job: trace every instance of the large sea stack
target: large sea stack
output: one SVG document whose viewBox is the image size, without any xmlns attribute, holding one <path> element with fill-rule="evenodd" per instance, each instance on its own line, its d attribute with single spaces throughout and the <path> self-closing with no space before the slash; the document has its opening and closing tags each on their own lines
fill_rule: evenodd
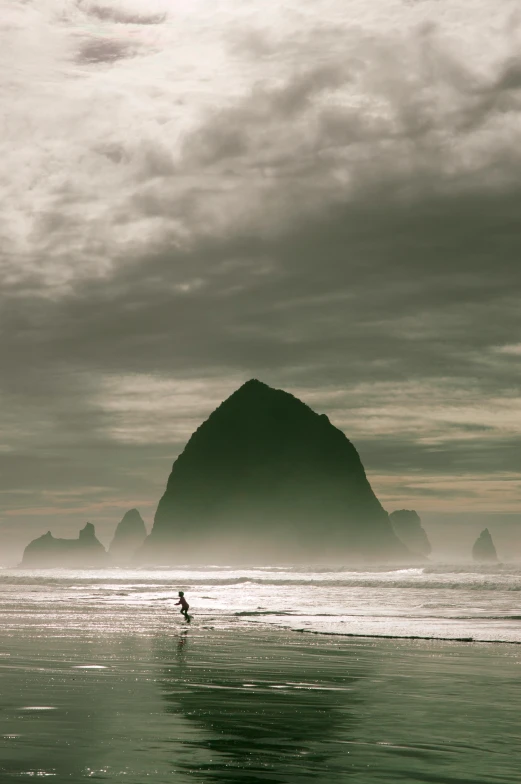
<svg viewBox="0 0 521 784">
<path fill-rule="evenodd" d="M 474 544 L 472 550 L 472 556 L 474 561 L 482 563 L 493 563 L 498 561 L 497 553 L 490 533 L 486 527 L 482 532 Z"/>
<path fill-rule="evenodd" d="M 140 553 L 141 560 L 148 563 L 229 562 L 318 561 L 327 559 L 339 562 L 407 560 L 408 550 L 394 534 L 388 516 L 373 493 L 356 449 L 343 433 L 332 425 L 326 416 L 318 414 L 292 395 L 251 379 L 224 401 L 196 431 L 173 466 L 164 495 L 159 502 L 152 531 Z"/>
<path fill-rule="evenodd" d="M 389 516 L 395 533 L 398 537 L 406 546 L 412 554 L 422 557 L 428 557 L 432 549 L 426 533 L 421 524 L 421 520 L 417 512 L 413 510 L 402 509 L 392 512 Z"/>
<path fill-rule="evenodd" d="M 91 523 L 87 523 L 84 528 L 80 530 L 78 539 L 66 539 L 54 538 L 50 532 L 32 541 L 25 549 L 21 565 L 30 568 L 47 568 L 52 567 L 73 568 L 96 567 L 106 565 L 107 554 L 103 546 L 96 537 L 94 527 Z"/>
<path fill-rule="evenodd" d="M 115 534 L 109 548 L 109 554 L 114 562 L 118 563 L 122 563 L 130 561 L 136 552 L 142 546 L 147 534 L 145 524 L 138 510 L 134 508 L 126 512 L 116 529 Z"/>
</svg>

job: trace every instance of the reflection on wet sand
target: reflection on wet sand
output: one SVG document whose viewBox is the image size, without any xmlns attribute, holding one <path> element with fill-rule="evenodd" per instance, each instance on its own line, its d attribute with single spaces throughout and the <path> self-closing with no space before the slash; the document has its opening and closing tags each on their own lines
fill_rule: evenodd
<svg viewBox="0 0 521 784">
<path fill-rule="evenodd" d="M 367 661 L 361 662 L 344 650 L 340 667 L 336 651 L 281 640 L 268 644 L 260 638 L 215 640 L 210 648 L 200 636 L 184 633 L 166 647 L 162 638 L 155 654 L 165 663 L 160 683 L 168 713 L 183 717 L 199 731 L 193 733 L 191 743 L 193 753 L 187 763 L 191 772 L 208 781 L 274 782 L 287 781 L 289 776 L 334 772 L 339 740 L 348 741 L 361 713 L 361 689 L 353 689 L 360 677 L 367 677 Z"/>
<path fill-rule="evenodd" d="M 73 779 L 78 772 L 102 769 L 103 753 L 100 749 L 99 738 L 107 735 L 110 727 L 105 710 L 107 678 L 103 670 L 88 671 L 75 668 L 68 662 L 36 655 L 33 659 L 24 659 L 11 655 L 7 661 L 12 663 L 10 668 L 6 665 L 0 671 L 0 684 L 2 688 L 2 708 L 0 718 L 0 782 L 10 784 L 26 777 Z"/>
<path fill-rule="evenodd" d="M 135 639 L 42 638 L 35 642 L 5 646 L 0 661 L 0 784 L 13 784 L 29 778 L 47 778 L 51 781 L 118 780 L 123 777 L 128 784 L 138 784 L 151 779 L 159 784 L 171 780 L 172 764 L 165 747 L 163 756 L 161 747 L 165 718 L 154 683 L 154 664 L 150 660 L 148 643 Z"/>
<path fill-rule="evenodd" d="M 98 635 L 13 640 L 0 651 L 0 784 L 13 784 L 28 776 L 60 781 L 96 780 L 162 784 L 293 783 L 311 780 L 316 784 L 354 780 L 369 784 L 386 784 L 390 782 L 518 784 L 521 765 L 521 739 L 518 717 L 520 646 L 463 645 L 431 642 L 349 640 L 339 637 L 299 635 L 258 627 L 250 631 L 230 625 L 227 629 L 174 627 L 152 636 Z"/>
<path fill-rule="evenodd" d="M 502 784 L 517 784 L 521 747 L 511 689 L 517 684 L 518 648 L 496 650 L 495 646 L 467 646 L 407 641 L 348 641 L 328 636 L 314 638 L 271 633 L 217 632 L 205 636 L 191 633 L 166 645 L 164 638 L 156 644 L 155 658 L 162 663 L 162 677 L 157 678 L 168 714 L 177 720 L 178 735 L 171 740 L 178 773 L 200 782 L 253 784 L 312 781 L 324 784 L 353 777 L 367 784 L 386 784 L 391 781 Z M 500 652 L 501 668 L 496 667 Z"/>
</svg>

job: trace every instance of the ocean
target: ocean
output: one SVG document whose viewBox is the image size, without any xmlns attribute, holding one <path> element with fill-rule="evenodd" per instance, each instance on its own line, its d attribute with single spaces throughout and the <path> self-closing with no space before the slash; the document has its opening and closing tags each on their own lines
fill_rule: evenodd
<svg viewBox="0 0 521 784">
<path fill-rule="evenodd" d="M 521 735 L 518 718 L 521 665 L 521 570 L 518 566 L 431 565 L 415 568 L 221 567 L 84 570 L 0 570 L 0 784 L 38 777 L 57 781 L 194 782 L 408 782 L 517 782 L 521 781 Z M 185 590 L 193 622 L 187 625 L 175 604 L 178 590 Z"/>
</svg>

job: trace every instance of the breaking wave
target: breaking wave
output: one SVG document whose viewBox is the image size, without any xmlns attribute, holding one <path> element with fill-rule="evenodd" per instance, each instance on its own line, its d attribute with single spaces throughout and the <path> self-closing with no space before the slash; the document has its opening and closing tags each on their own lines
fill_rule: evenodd
<svg viewBox="0 0 521 784">
<path fill-rule="evenodd" d="M 469 573 L 468 569 L 459 571 L 409 570 L 378 575 L 373 573 L 359 573 L 355 576 L 334 576 L 330 573 L 315 573 L 308 576 L 298 573 L 283 576 L 224 576 L 176 574 L 166 575 L 162 578 L 144 575 L 128 577 L 110 575 L 104 576 L 89 576 L 82 573 L 59 576 L 48 572 L 41 574 L 26 574 L 0 573 L 0 585 L 33 587 L 53 585 L 59 587 L 111 586 L 145 590 L 161 587 L 231 586 L 240 585 L 314 587 L 323 589 L 332 588 L 361 588 L 429 590 L 504 591 L 521 592 L 521 574 L 518 570 L 501 573 L 486 571 Z"/>
</svg>

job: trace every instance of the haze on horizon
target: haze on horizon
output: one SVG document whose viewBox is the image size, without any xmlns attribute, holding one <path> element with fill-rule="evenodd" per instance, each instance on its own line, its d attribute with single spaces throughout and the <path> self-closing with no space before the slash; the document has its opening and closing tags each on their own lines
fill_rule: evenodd
<svg viewBox="0 0 521 784">
<path fill-rule="evenodd" d="M 152 0 L 0 0 L 2 36 L 0 82 L 3 116 L 0 186 L 0 365 L 0 550 L 17 549 L 50 527 L 57 536 L 73 536 L 90 519 L 105 544 L 125 511 L 138 506 L 149 527 L 173 462 L 195 428 L 239 385 L 252 376 L 296 395 L 346 433 L 358 449 L 375 493 L 386 509 L 413 508 L 434 524 L 491 520 L 521 520 L 519 363 L 521 355 L 519 312 L 521 236 L 518 228 L 521 172 L 521 16 L 517 1 L 470 0 L 461 7 L 438 2 L 308 0 L 267 5 L 259 2 Z"/>
</svg>

